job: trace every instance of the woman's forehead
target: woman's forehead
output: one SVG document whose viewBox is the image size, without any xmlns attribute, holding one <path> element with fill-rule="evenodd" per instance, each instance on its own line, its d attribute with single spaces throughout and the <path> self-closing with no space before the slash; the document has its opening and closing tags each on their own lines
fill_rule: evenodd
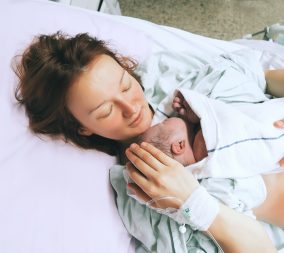
<svg viewBox="0 0 284 253">
<path fill-rule="evenodd" d="M 116 61 L 109 56 L 103 55 L 91 63 L 76 81 L 70 88 L 68 94 L 68 104 L 72 106 L 73 103 L 77 107 L 79 103 L 82 107 L 93 107 L 97 105 L 95 104 L 99 104 L 109 97 L 111 92 L 115 92 L 119 85 L 120 80 L 124 70 Z M 93 108 L 86 108 L 91 109 Z"/>
<path fill-rule="evenodd" d="M 85 72 L 84 71 L 79 79 L 79 81 L 83 81 L 83 85 L 85 83 L 95 85 L 93 84 L 103 85 L 110 84 L 110 85 L 115 83 L 112 82 L 117 82 L 117 78 L 120 78 L 121 73 L 123 70 L 121 66 L 111 57 L 106 55 L 102 55 L 90 63 Z"/>
</svg>

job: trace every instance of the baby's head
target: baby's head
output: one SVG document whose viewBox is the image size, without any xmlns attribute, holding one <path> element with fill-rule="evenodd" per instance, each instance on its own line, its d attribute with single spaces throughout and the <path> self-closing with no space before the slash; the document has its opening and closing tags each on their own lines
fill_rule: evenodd
<svg viewBox="0 0 284 253">
<path fill-rule="evenodd" d="M 196 162 L 193 153 L 191 145 L 189 139 L 187 126 L 184 120 L 174 117 L 165 120 L 162 122 L 150 128 L 145 132 L 138 137 L 137 142 L 140 143 L 144 141 L 149 143 L 156 147 L 169 156 L 173 158 L 185 166 L 189 165 Z"/>
</svg>

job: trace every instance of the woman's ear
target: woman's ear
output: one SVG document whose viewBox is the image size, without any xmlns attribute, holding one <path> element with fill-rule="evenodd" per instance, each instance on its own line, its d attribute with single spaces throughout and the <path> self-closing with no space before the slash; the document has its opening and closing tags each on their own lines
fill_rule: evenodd
<svg viewBox="0 0 284 253">
<path fill-rule="evenodd" d="M 78 133 L 81 135 L 85 136 L 89 136 L 93 134 L 88 128 L 85 127 L 81 127 L 78 129 Z"/>
<path fill-rule="evenodd" d="M 171 152 L 175 155 L 179 155 L 183 153 L 184 153 L 185 149 L 185 140 L 176 140 L 178 141 L 174 141 L 171 145 Z"/>
</svg>

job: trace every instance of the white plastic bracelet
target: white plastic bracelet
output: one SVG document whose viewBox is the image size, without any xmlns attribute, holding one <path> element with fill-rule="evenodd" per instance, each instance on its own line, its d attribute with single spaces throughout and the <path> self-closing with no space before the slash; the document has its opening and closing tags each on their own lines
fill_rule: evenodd
<svg viewBox="0 0 284 253">
<path fill-rule="evenodd" d="M 204 187 L 200 186 L 193 191 L 193 192 L 183 205 L 179 209 L 171 208 L 162 209 L 153 207 L 152 204 L 160 200 L 173 198 L 178 200 L 176 197 L 168 196 L 161 197 L 151 200 L 146 203 L 138 198 L 135 194 L 133 194 L 127 190 L 127 194 L 131 197 L 137 200 L 140 204 L 146 204 L 150 208 L 154 209 L 159 213 L 164 214 L 170 217 L 179 223 L 183 224 L 180 229 L 180 230 L 184 231 L 184 224 L 189 224 L 193 230 L 207 231 L 210 226 L 216 217 L 219 211 L 219 206 L 218 201 L 207 192 Z M 131 180 L 128 175 L 124 169 L 123 173 L 126 182 L 130 182 Z"/>
<path fill-rule="evenodd" d="M 206 231 L 211 225 L 218 214 L 220 207 L 218 201 L 207 192 L 204 187 L 200 186 L 193 191 L 193 192 L 183 205 L 176 212 L 168 215 L 180 223 L 189 225 L 195 230 Z"/>
</svg>

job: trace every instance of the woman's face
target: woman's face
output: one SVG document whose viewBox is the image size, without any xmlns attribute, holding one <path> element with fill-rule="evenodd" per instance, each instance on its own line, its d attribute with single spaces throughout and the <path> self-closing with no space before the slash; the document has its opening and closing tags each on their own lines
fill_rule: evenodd
<svg viewBox="0 0 284 253">
<path fill-rule="evenodd" d="M 146 100 L 142 89 L 138 82 L 110 56 L 102 55 L 90 64 L 85 71 L 70 88 L 67 95 L 67 105 L 70 111 L 73 115 L 83 126 L 79 134 L 86 135 L 96 134 L 108 138 L 122 141 L 127 140 L 140 134 L 149 128 L 152 120 L 152 113 Z"/>
</svg>

